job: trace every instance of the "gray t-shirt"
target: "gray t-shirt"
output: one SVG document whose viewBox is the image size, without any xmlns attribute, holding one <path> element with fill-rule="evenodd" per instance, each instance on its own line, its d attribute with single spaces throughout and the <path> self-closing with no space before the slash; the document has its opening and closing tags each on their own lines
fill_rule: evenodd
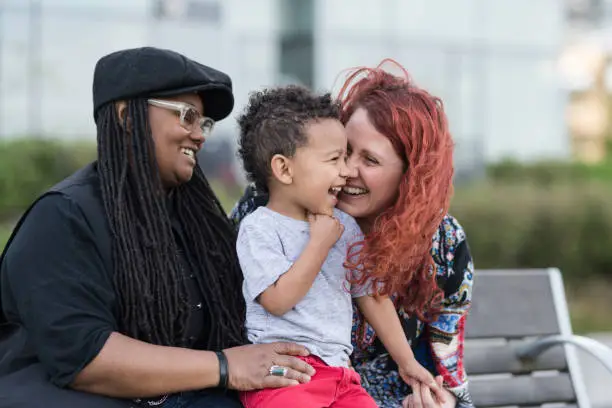
<svg viewBox="0 0 612 408">
<path fill-rule="evenodd" d="M 334 214 L 345 227 L 343 235 L 331 249 L 311 288 L 303 299 L 291 310 L 281 317 L 275 316 L 264 309 L 257 300 L 262 293 L 288 271 L 301 254 L 309 240 L 309 223 L 284 216 L 265 207 L 261 207 L 243 219 L 240 225 L 237 243 L 237 253 L 244 276 L 243 293 L 247 307 L 246 324 L 249 340 L 255 343 L 268 343 L 278 341 L 292 341 L 307 347 L 311 353 L 319 357 L 329 365 L 347 367 L 352 348 L 350 338 L 353 312 L 351 298 L 365 295 L 367 291 L 363 288 L 350 288 L 344 263 L 349 245 L 362 237 L 360 229 L 353 217 L 334 209 Z"/>
</svg>

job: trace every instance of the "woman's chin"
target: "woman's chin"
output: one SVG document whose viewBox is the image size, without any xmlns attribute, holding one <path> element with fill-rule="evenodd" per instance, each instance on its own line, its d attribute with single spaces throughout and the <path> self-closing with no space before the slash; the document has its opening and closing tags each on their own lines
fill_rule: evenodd
<svg viewBox="0 0 612 408">
<path fill-rule="evenodd" d="M 363 196 L 352 196 L 342 193 L 338 197 L 338 202 L 336 206 L 340 210 L 350 215 L 355 218 L 363 217 L 366 210 L 366 201 Z"/>
<path fill-rule="evenodd" d="M 177 173 L 177 181 L 179 185 L 182 184 L 189 182 L 192 178 L 194 173 L 193 168 L 183 168 L 178 172 Z"/>
</svg>

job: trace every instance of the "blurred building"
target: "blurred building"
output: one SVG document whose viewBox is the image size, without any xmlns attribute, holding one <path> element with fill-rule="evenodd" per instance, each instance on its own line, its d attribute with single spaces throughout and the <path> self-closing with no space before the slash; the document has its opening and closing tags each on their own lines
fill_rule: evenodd
<svg viewBox="0 0 612 408">
<path fill-rule="evenodd" d="M 567 93 L 559 78 L 557 64 L 567 30 L 566 7 L 558 0 L 381 0 L 376 2 L 355 0 L 5 0 L 0 6 L 0 135 L 46 134 L 67 137 L 92 137 L 94 129 L 91 119 L 91 83 L 94 64 L 100 56 L 120 48 L 150 45 L 171 48 L 229 73 L 234 80 L 237 99 L 236 115 L 245 102 L 249 91 L 268 85 L 299 82 L 321 90 L 339 86 L 342 70 L 359 65 L 374 65 L 389 56 L 406 66 L 418 84 L 444 99 L 457 145 L 457 163 L 460 171 L 478 172 L 484 162 L 508 158 L 523 160 L 570 157 L 570 143 L 564 121 Z M 219 137 L 233 137 L 235 122 L 229 119 L 219 125 Z"/>
<path fill-rule="evenodd" d="M 216 0 L 6 0 L 0 3 L 0 134 L 5 136 L 35 134 L 43 134 L 64 137 L 92 137 L 95 133 L 92 117 L 91 85 L 95 63 L 103 55 L 119 49 L 149 45 L 174 49 L 211 66 L 227 71 L 234 80 L 238 107 L 244 104 L 249 90 L 275 83 L 278 56 L 274 24 L 279 20 L 275 17 L 276 1 Z M 230 120 L 219 125 L 222 135 L 232 128 Z"/>
<path fill-rule="evenodd" d="M 360 0 L 320 0 L 316 4 L 314 28 L 315 38 L 315 85 L 329 87 L 340 70 L 358 64 L 373 64 L 385 57 L 392 56 L 406 66 L 417 82 L 444 99 L 457 147 L 456 159 L 459 171 L 470 171 L 473 165 L 478 169 L 482 161 L 494 161 L 506 158 L 528 161 L 545 158 L 564 158 L 570 155 L 569 140 L 563 118 L 568 93 L 562 88 L 556 70 L 556 62 L 564 40 L 566 23 L 564 5 L 558 0 L 382 0 L 375 3 Z"/>
<path fill-rule="evenodd" d="M 565 85 L 570 92 L 570 101 L 567 108 L 567 121 L 571 137 L 573 157 L 583 162 L 594 163 L 604 160 L 612 154 L 612 0 L 568 0 L 568 33 L 567 44 L 562 53 L 559 64 Z"/>
</svg>

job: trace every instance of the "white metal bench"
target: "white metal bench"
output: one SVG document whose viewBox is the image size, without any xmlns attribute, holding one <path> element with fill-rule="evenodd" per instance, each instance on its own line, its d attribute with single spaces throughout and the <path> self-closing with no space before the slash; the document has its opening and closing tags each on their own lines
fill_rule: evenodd
<svg viewBox="0 0 612 408">
<path fill-rule="evenodd" d="M 475 272 L 473 304 L 466 326 L 465 367 L 470 379 L 470 387 L 476 408 L 510 406 L 534 407 L 552 403 L 570 407 L 591 408 L 587 394 L 575 348 L 580 348 L 596 357 L 610 372 L 610 389 L 612 393 L 612 349 L 590 338 L 573 335 L 566 301 L 562 277 L 559 269 L 542 269 L 538 270 L 479 270 Z"/>
</svg>

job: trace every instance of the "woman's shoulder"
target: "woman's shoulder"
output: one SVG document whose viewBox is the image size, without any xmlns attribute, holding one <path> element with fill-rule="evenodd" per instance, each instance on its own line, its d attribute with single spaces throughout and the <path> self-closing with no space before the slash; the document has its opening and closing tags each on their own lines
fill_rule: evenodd
<svg viewBox="0 0 612 408">
<path fill-rule="evenodd" d="M 434 243 L 438 242 L 450 248 L 455 247 L 462 242 L 466 241 L 466 235 L 462 226 L 456 218 L 449 214 L 446 214 L 442 220 L 433 238 Z"/>
<path fill-rule="evenodd" d="M 83 239 L 95 242 L 101 252 L 106 255 L 110 254 L 110 233 L 101 196 L 98 178 L 91 173 L 87 167 L 60 182 L 38 197 L 22 215 L 16 224 L 12 235 L 5 246 L 5 255 L 10 256 L 20 252 L 20 248 L 27 252 L 32 252 L 32 245 L 37 240 L 49 247 L 50 243 L 58 244 L 65 243 L 64 248 L 75 247 L 82 248 Z M 2 263 L 4 257 L 0 257 L 0 263 Z"/>
<path fill-rule="evenodd" d="M 107 224 L 102 195 L 102 190 L 101 183 L 97 167 L 97 163 L 94 162 L 82 168 L 61 181 L 41 195 L 37 201 L 33 206 L 32 211 L 38 210 L 41 205 L 45 206 L 47 211 L 55 212 L 59 215 L 69 216 L 75 220 L 82 220 L 97 233 L 105 232 L 108 228 Z"/>
<path fill-rule="evenodd" d="M 457 252 L 467 246 L 467 241 L 465 231 L 459 222 L 452 215 L 448 214 L 444 216 L 432 239 L 432 256 L 437 264 L 445 265 L 452 262 L 455 258 Z"/>
<path fill-rule="evenodd" d="M 460 223 L 452 215 L 447 214 L 443 219 L 434 235 L 432 245 L 431 254 L 436 266 L 436 273 L 439 281 L 445 289 L 446 297 L 458 290 L 467 277 L 471 279 L 473 271 L 473 263 L 465 232 Z"/>
<path fill-rule="evenodd" d="M 84 185 L 84 188 L 75 189 L 70 185 L 66 188 L 60 187 L 65 180 L 39 196 L 23 214 L 16 224 L 13 234 L 4 248 L 8 251 L 10 245 L 25 240 L 26 245 L 32 238 L 44 235 L 61 241 L 84 239 L 85 236 L 101 238 L 102 233 L 108 230 L 101 198 L 92 185 Z"/>
<path fill-rule="evenodd" d="M 83 200 L 87 201 L 93 199 L 101 203 L 101 186 L 97 163 L 94 162 L 78 170 L 74 173 L 58 183 L 49 189 L 47 193 L 57 193 L 69 197 L 76 202 L 82 205 L 87 203 L 82 203 Z"/>
<path fill-rule="evenodd" d="M 267 204 L 268 199 L 267 194 L 258 191 L 254 185 L 250 184 L 245 187 L 245 191 L 234 207 L 231 211 L 229 217 L 236 224 L 240 224 L 245 217 L 253 212 L 258 208 Z"/>
</svg>

